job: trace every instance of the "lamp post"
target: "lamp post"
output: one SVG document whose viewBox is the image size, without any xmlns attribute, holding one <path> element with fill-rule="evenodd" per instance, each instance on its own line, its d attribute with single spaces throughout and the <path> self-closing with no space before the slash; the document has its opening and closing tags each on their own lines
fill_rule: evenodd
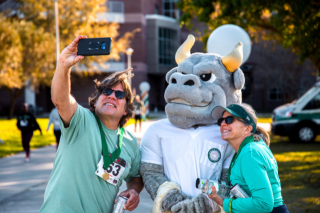
<svg viewBox="0 0 320 213">
<path fill-rule="evenodd" d="M 59 30 L 59 15 L 58 4 L 58 0 L 54 0 L 55 14 L 55 28 L 56 44 L 56 62 L 58 62 L 58 60 L 60 52 L 59 39 L 60 41 Z"/>
<path fill-rule="evenodd" d="M 128 60 L 128 69 L 131 68 L 131 56 L 134 51 L 132 48 L 128 48 L 126 51 L 126 53 Z M 130 87 L 131 90 L 132 88 L 131 75 L 131 71 L 129 71 L 129 75 L 128 79 Z"/>
</svg>

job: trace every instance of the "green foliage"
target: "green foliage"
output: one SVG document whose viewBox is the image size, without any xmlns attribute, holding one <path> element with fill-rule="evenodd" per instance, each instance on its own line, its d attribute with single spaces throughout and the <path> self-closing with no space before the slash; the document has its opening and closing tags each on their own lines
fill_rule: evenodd
<svg viewBox="0 0 320 213">
<path fill-rule="evenodd" d="M 55 67 L 55 58 L 53 57 L 55 53 L 55 46 L 51 44 L 54 39 L 53 35 L 47 32 L 45 32 L 43 28 L 36 27 L 34 23 L 29 21 L 21 20 L 15 24 L 17 30 L 20 36 L 23 49 L 22 53 L 23 57 L 22 61 L 21 66 L 23 70 L 23 77 L 21 78 L 22 82 L 30 81 L 29 83 L 35 87 L 39 87 L 40 83 L 50 85 L 53 75 Z"/>
<path fill-rule="evenodd" d="M 21 88 L 21 79 L 19 78 L 23 76 L 21 67 L 22 59 L 22 51 L 23 49 L 21 40 L 18 32 L 15 28 L 15 25 L 8 21 L 7 21 L 5 17 L 0 14 L 0 23 L 1 21 L 0 30 L 0 86 L 2 85 L 10 88 L 13 87 Z"/>
<path fill-rule="evenodd" d="M 55 66 L 54 67 L 55 58 L 50 56 L 55 53 L 55 48 L 52 44 L 53 36 L 42 28 L 36 27 L 31 21 L 27 21 L 22 19 L 8 18 L 0 14 L 0 19 L 2 23 L 0 27 L 0 36 L 1 40 L 0 49 L 1 54 L 0 61 L 0 76 L 2 80 L 0 80 L 0 87 L 3 86 L 9 89 L 15 88 L 19 89 L 23 88 L 27 81 L 29 80 L 32 85 L 37 86 L 41 83 L 49 84 L 48 79 L 52 78 Z"/>
<path fill-rule="evenodd" d="M 199 21 L 207 23 L 210 31 L 203 36 L 204 40 L 208 37 L 211 31 L 224 24 L 233 24 L 238 25 L 248 31 L 252 39 L 275 40 L 281 44 L 286 48 L 290 48 L 294 52 L 298 54 L 300 60 L 310 59 L 317 68 L 320 68 L 320 5 L 319 1 L 313 0 L 300 1 L 296 0 L 292 1 L 284 0 L 277 1 L 255 0 L 247 0 L 243 1 L 235 0 L 180 0 L 178 6 L 183 12 L 180 20 L 182 24 L 186 24 L 189 28 L 193 28 L 191 21 L 193 17 L 197 17 Z"/>
</svg>

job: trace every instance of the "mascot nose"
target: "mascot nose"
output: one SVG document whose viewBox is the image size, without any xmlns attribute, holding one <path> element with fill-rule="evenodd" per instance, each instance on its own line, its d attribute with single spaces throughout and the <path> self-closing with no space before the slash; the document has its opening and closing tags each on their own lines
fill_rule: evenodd
<svg viewBox="0 0 320 213">
<path fill-rule="evenodd" d="M 200 81 L 198 76 L 191 74 L 186 75 L 179 73 L 175 73 L 171 75 L 169 82 L 172 84 L 182 85 L 187 86 L 191 86 L 200 87 L 201 85 Z"/>
<path fill-rule="evenodd" d="M 193 80 L 189 80 L 183 84 L 186 85 L 193 86 L 195 84 Z"/>
<path fill-rule="evenodd" d="M 193 80 L 189 80 L 185 82 L 184 85 L 193 86 L 195 84 Z M 171 83 L 176 84 L 177 82 L 175 78 L 172 78 Z"/>
</svg>

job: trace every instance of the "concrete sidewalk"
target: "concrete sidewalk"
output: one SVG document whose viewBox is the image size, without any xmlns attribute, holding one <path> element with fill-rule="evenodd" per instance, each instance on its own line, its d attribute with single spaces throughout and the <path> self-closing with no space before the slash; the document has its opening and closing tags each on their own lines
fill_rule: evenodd
<svg viewBox="0 0 320 213">
<path fill-rule="evenodd" d="M 53 166 L 53 162 L 56 151 L 56 146 L 47 146 L 47 147 L 31 150 L 30 158 L 30 162 L 24 163 L 25 152 L 24 152 L 0 159 L 0 212 L 7 213 L 38 212 L 43 202 L 44 191 L 51 173 Z"/>
</svg>

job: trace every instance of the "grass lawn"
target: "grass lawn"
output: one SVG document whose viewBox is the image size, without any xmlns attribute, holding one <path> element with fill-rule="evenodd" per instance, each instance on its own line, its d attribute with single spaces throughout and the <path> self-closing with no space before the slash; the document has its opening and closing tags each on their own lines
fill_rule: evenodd
<svg viewBox="0 0 320 213">
<path fill-rule="evenodd" d="M 258 123 L 271 123 L 272 121 L 273 120 L 269 117 L 270 118 L 258 118 Z"/>
<path fill-rule="evenodd" d="M 282 193 L 284 200 L 288 207 L 290 213 L 311 212 L 309 213 L 320 212 L 320 136 L 317 138 L 315 143 L 304 144 L 300 143 L 293 143 L 289 141 L 288 137 L 275 136 L 271 135 L 271 143 L 270 147 L 278 163 L 279 168 L 279 172 L 282 188 Z M 0 119 L 0 138 L 4 141 L 4 145 L 0 143 L 0 157 L 23 151 L 21 144 L 21 136 L 20 132 L 16 127 L 16 119 L 8 120 Z M 53 134 L 52 129 L 47 133 L 46 130 L 48 119 L 41 119 L 37 119 L 43 132 L 42 137 L 38 131 L 35 131 L 31 143 L 31 148 L 36 148 L 55 143 L 55 139 Z M 272 118 L 263 118 L 258 121 L 264 123 L 270 123 Z M 129 125 L 134 123 L 134 119 L 130 119 L 128 123 Z"/>
<path fill-rule="evenodd" d="M 280 137 L 272 136 L 272 142 L 270 147 L 278 163 L 280 180 L 281 180 L 283 199 L 287 206 L 290 213 L 310 212 L 320 212 L 320 137 L 317 138 L 317 142 L 308 144 L 298 143 L 291 143 L 287 137 Z"/>
<path fill-rule="evenodd" d="M 19 152 L 23 151 L 21 140 L 21 133 L 16 126 L 17 119 L 6 120 L 8 119 L 0 119 L 0 139 L 5 142 L 0 144 L 0 158 L 6 156 Z M 48 118 L 37 118 L 37 122 L 38 122 L 42 131 L 43 135 L 42 136 L 38 130 L 34 132 L 30 145 L 31 149 L 37 148 L 45 146 L 52 144 L 55 144 L 55 138 L 53 132 L 53 125 L 48 132 L 46 130 L 48 122 Z M 134 124 L 134 119 L 131 118 L 126 125 Z"/>
<path fill-rule="evenodd" d="M 4 142 L 5 143 L 0 143 L 0 157 L 2 157 L 23 151 L 23 149 L 21 141 L 21 133 L 16 126 L 17 119 L 6 120 L 8 119 L 0 119 L 0 137 Z M 50 131 L 46 132 L 47 125 L 48 123 L 48 119 L 42 118 L 38 118 L 37 121 L 39 124 L 42 131 L 43 135 L 40 135 L 40 132 L 38 130 L 34 132 L 30 145 L 31 149 L 42 147 L 48 145 L 55 143 L 55 138 L 53 134 L 52 125 Z"/>
</svg>

